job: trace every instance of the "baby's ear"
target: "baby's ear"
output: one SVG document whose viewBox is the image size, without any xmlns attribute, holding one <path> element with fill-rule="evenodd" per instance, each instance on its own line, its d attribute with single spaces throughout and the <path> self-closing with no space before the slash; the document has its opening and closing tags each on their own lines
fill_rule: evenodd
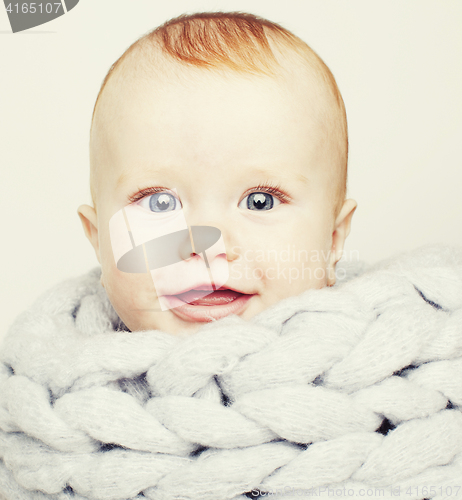
<svg viewBox="0 0 462 500">
<path fill-rule="evenodd" d="M 335 283 L 335 267 L 338 261 L 341 259 L 346 238 L 350 232 L 351 226 L 351 219 L 357 207 L 357 202 L 352 199 L 346 199 L 336 219 L 335 224 L 334 231 L 332 235 L 332 246 L 330 254 L 329 270 L 328 275 L 328 286 L 333 286 Z"/>
<path fill-rule="evenodd" d="M 97 216 L 96 212 L 94 208 L 88 205 L 81 205 L 78 209 L 78 214 L 82 223 L 83 228 L 86 236 L 92 245 L 94 249 L 99 263 L 101 263 L 100 257 L 99 246 L 98 233 L 97 220 Z"/>
</svg>

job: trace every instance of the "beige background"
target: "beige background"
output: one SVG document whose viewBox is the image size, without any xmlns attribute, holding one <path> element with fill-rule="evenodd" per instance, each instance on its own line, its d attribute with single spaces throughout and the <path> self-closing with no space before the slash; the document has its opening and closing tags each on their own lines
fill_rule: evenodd
<svg viewBox="0 0 462 500">
<path fill-rule="evenodd" d="M 110 66 L 137 37 L 168 19 L 186 11 L 215 10 L 243 10 L 258 14 L 280 23 L 300 36 L 318 52 L 334 73 L 346 102 L 350 133 L 350 162 L 349 195 L 359 202 L 346 250 L 370 262 L 432 242 L 462 245 L 462 205 L 460 192 L 462 180 L 462 36 L 462 2 L 458 0 L 276 0 L 172 0 L 168 2 L 149 0 L 81 0 L 74 10 L 61 18 L 23 33 L 12 34 L 4 8 L 0 5 L 0 127 L 2 235 L 1 240 L 1 308 L 0 339 L 18 313 L 28 307 L 39 294 L 59 280 L 83 273 L 97 264 L 93 251 L 84 237 L 76 211 L 78 205 L 90 200 L 88 184 L 88 135 L 92 109 L 100 84 Z"/>
</svg>

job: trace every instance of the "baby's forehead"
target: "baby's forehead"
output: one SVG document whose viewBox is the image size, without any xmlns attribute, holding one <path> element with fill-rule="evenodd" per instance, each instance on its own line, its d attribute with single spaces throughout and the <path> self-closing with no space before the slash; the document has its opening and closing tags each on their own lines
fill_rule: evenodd
<svg viewBox="0 0 462 500">
<path fill-rule="evenodd" d="M 160 57 L 155 70 L 150 65 L 152 61 L 141 52 L 120 65 L 108 81 L 95 109 L 92 131 L 92 141 L 95 136 L 93 129 L 117 126 L 121 113 L 135 113 L 140 109 L 154 101 L 157 106 L 161 105 L 164 97 L 175 91 L 187 109 L 197 101 L 204 98 L 204 115 L 207 106 L 216 105 L 213 101 L 213 96 L 226 101 L 226 92 L 234 93 L 244 89 L 242 96 L 243 101 L 271 89 L 278 104 L 296 99 L 297 108 L 303 109 L 307 117 L 321 121 L 336 113 L 336 103 L 324 82 L 317 73 L 316 68 L 304 67 L 299 61 L 298 66 L 286 68 L 273 75 L 253 75 L 230 70 L 194 68 Z M 171 114 L 178 111 L 166 108 L 165 114 Z M 239 85 L 243 82 L 249 85 Z M 145 69 L 141 67 L 148 64 Z"/>
<path fill-rule="evenodd" d="M 300 119 L 304 112 L 305 117 L 318 122 L 318 129 L 328 128 L 336 120 L 335 102 L 329 90 L 314 68 L 290 60 L 288 66 L 274 75 L 252 75 L 229 70 L 195 68 L 173 61 L 159 54 L 147 57 L 145 53 L 141 52 L 130 56 L 111 76 L 106 85 L 96 108 L 91 135 L 91 169 L 98 170 L 97 164 L 102 158 L 104 153 L 112 150 L 114 146 L 114 130 L 118 131 L 121 116 L 131 116 L 131 120 L 137 120 L 137 113 L 153 101 L 157 104 L 161 102 L 163 94 L 173 89 L 183 88 L 185 93 L 181 95 L 186 108 L 193 104 L 197 96 L 191 89 L 200 89 L 206 97 L 213 93 L 213 89 L 229 88 L 233 89 L 243 82 L 247 84 L 246 88 L 253 94 L 261 94 L 266 87 L 276 88 L 275 101 L 281 103 L 283 95 L 296 101 L 296 107 L 300 116 L 293 119 Z M 113 174 L 112 169 L 101 169 L 102 179 Z M 179 110 L 163 109 L 166 117 Z M 260 168 L 264 170 L 267 168 L 263 162 Z M 225 120 L 224 116 L 217 115 L 219 119 Z"/>
<path fill-rule="evenodd" d="M 101 100 L 109 101 L 135 93 L 141 89 L 155 93 L 157 86 L 170 83 L 187 85 L 201 80 L 207 86 L 207 77 L 211 77 L 208 82 L 222 79 L 229 80 L 241 78 L 251 79 L 256 86 L 272 81 L 284 85 L 291 85 L 294 89 L 301 88 L 312 94 L 316 92 L 317 102 L 321 104 L 325 101 L 338 102 L 338 90 L 328 68 L 312 51 L 305 53 L 268 38 L 274 58 L 269 68 L 257 60 L 255 67 L 229 63 L 202 65 L 186 63 L 165 53 L 160 43 L 154 39 L 149 41 L 141 40 L 135 44 L 113 65 L 104 82 L 95 107 L 95 113 Z M 239 48 L 235 47 L 235 52 L 239 53 Z"/>
<path fill-rule="evenodd" d="M 277 149 L 279 143 L 287 143 L 291 137 L 294 142 L 298 139 L 311 146 L 325 126 L 322 122 L 326 115 L 325 107 L 328 106 L 309 82 L 295 79 L 290 80 L 265 76 L 244 76 L 234 72 L 222 73 L 181 68 L 175 76 L 155 74 L 140 80 L 134 80 L 132 75 L 128 78 L 119 78 L 107 86 L 107 91 L 100 102 L 101 107 L 96 116 L 92 136 L 93 146 L 104 147 L 114 151 L 119 150 L 119 143 L 132 134 L 141 137 L 151 132 L 153 145 L 159 136 L 173 140 L 177 134 L 182 134 L 185 149 L 189 146 L 199 149 L 201 144 L 205 142 L 208 149 L 213 149 L 213 141 L 223 142 L 223 155 L 234 142 L 241 149 L 247 144 L 248 148 L 261 154 L 261 168 L 266 168 L 266 152 L 260 150 L 264 141 L 258 141 L 257 132 L 273 136 L 274 142 L 270 147 Z M 292 122 L 297 122 L 297 130 L 292 130 Z M 166 135 L 167 128 L 172 135 Z M 301 131 L 306 132 L 302 138 Z"/>
</svg>

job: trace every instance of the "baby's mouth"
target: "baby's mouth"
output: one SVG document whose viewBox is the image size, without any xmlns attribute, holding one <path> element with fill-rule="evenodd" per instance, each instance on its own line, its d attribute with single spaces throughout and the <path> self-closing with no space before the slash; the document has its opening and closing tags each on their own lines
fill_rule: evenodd
<svg viewBox="0 0 462 500">
<path fill-rule="evenodd" d="M 196 306 L 216 306 L 228 304 L 241 297 L 247 294 L 245 294 L 225 288 L 221 288 L 215 291 L 210 291 L 210 293 L 204 296 L 204 290 L 195 290 L 193 289 L 176 295 L 177 298 L 188 304 Z"/>
<path fill-rule="evenodd" d="M 248 302 L 255 294 L 248 294 L 233 290 L 224 286 L 214 291 L 211 289 L 203 287 L 199 287 L 173 295 L 167 295 L 163 296 L 170 310 L 181 319 L 190 322 L 208 322 L 220 319 L 231 314 L 239 314 L 244 311 Z M 204 291 L 209 293 L 204 297 Z"/>
</svg>

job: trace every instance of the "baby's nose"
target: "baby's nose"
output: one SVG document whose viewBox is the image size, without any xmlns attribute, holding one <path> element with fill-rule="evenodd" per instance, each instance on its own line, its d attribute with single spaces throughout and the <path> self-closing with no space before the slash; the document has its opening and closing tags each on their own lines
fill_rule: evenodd
<svg viewBox="0 0 462 500">
<path fill-rule="evenodd" d="M 213 226 L 191 226 L 189 229 L 189 233 L 183 240 L 180 245 L 179 252 L 180 256 L 183 260 L 187 260 L 196 255 L 202 256 L 207 267 L 209 267 L 209 261 L 213 261 L 218 255 L 223 254 L 226 258 L 226 251 L 222 235 L 220 230 Z"/>
</svg>

